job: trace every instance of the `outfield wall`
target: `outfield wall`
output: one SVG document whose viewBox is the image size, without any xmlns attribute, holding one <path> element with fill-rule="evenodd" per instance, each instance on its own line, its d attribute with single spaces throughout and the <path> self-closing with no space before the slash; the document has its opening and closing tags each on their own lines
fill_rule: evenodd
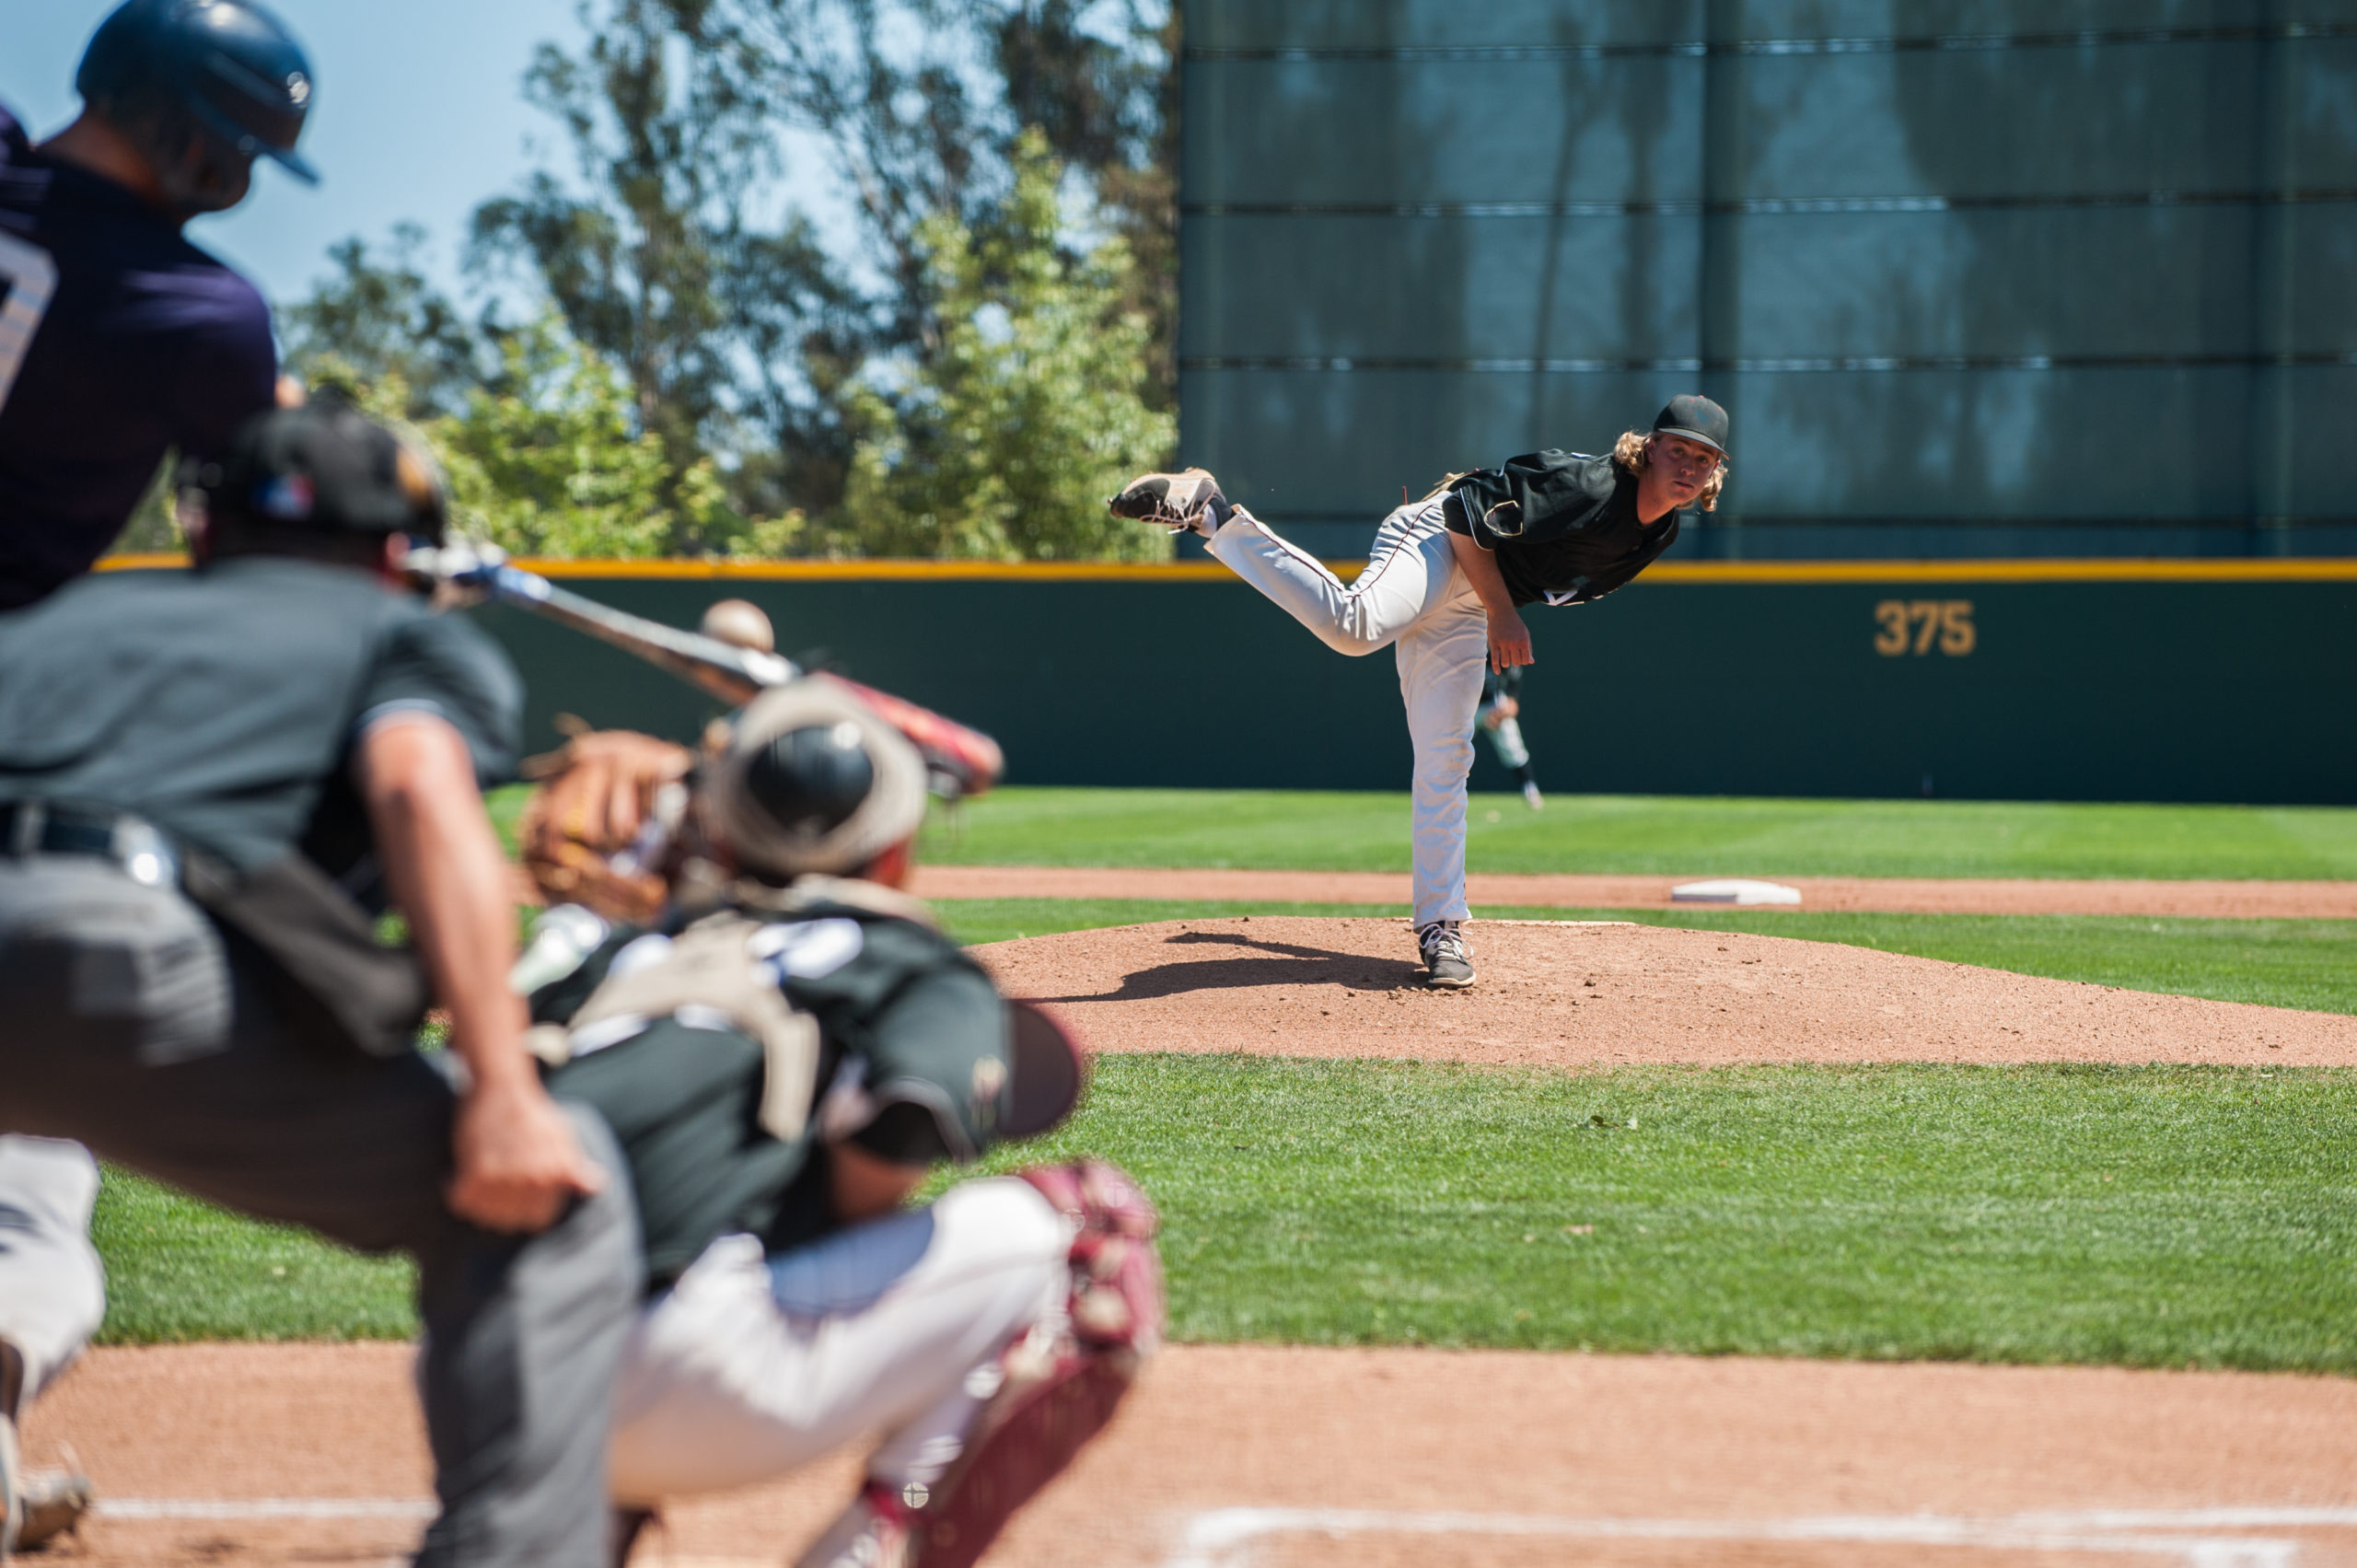
<svg viewBox="0 0 2357 1568">
<path fill-rule="evenodd" d="M 1528 680 L 1525 726 L 1543 784 L 1557 791 L 2357 804 L 2357 561 L 1666 563 L 1601 605 L 1530 613 L 1539 662 Z M 818 652 L 842 670 L 990 729 L 1007 748 L 1011 781 L 1029 784 L 1404 788 L 1410 759 L 1390 656 L 1337 656 L 1216 565 L 1036 567 L 854 563 L 740 566 L 549 563 L 542 568 L 580 593 L 679 625 L 691 625 L 714 598 L 739 595 L 770 611 L 785 653 Z M 477 611 L 514 654 L 529 679 L 532 743 L 552 744 L 557 713 L 688 738 L 714 709 L 705 699 L 624 655 L 508 610 Z M 1484 747 L 1475 786 L 1508 787 Z"/>
</svg>

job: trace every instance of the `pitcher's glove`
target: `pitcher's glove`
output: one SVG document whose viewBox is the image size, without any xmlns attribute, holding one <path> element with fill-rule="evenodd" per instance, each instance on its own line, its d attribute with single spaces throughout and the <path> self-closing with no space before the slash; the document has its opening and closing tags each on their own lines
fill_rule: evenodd
<svg viewBox="0 0 2357 1568">
<path fill-rule="evenodd" d="M 527 760 L 520 772 L 538 784 L 519 820 L 518 832 L 525 871 L 550 904 L 578 903 L 610 920 L 646 923 L 658 913 L 666 900 L 665 858 L 686 804 L 685 780 L 693 755 L 685 748 L 635 732 L 616 730 L 582 733 L 556 751 Z"/>
</svg>

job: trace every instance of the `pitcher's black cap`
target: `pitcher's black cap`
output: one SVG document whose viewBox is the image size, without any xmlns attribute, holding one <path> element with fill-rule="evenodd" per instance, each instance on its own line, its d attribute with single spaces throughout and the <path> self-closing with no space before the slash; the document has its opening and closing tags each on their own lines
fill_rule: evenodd
<svg viewBox="0 0 2357 1568">
<path fill-rule="evenodd" d="M 414 444 L 346 403 L 324 398 L 300 408 L 266 411 L 241 425 L 220 462 L 204 464 L 189 479 L 206 493 L 209 510 L 268 524 L 371 534 L 402 532 L 439 543 L 446 525 L 443 489 L 432 459 Z"/>
<path fill-rule="evenodd" d="M 1653 425 L 1654 434 L 1681 436 L 1703 444 L 1720 454 L 1722 458 L 1727 457 L 1728 416 L 1724 410 L 1712 400 L 1699 394 L 1682 394 L 1673 398 L 1658 415 Z"/>
</svg>

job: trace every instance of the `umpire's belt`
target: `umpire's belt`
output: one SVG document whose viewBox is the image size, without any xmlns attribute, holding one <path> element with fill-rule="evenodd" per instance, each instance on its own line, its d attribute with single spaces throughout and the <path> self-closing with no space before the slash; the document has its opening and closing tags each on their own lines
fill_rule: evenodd
<svg viewBox="0 0 2357 1568">
<path fill-rule="evenodd" d="M 181 859 L 165 833 L 139 816 L 110 807 L 69 801 L 26 800 L 0 805 L 0 852 L 17 858 L 42 854 L 96 857 L 110 862 L 137 882 L 157 888 L 175 886 L 180 881 Z"/>
</svg>

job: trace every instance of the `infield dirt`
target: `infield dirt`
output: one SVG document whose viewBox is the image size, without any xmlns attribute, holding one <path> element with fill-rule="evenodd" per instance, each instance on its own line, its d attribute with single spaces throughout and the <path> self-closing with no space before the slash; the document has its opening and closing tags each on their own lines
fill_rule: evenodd
<svg viewBox="0 0 2357 1568">
<path fill-rule="evenodd" d="M 1532 1065 L 1907 1061 L 1976 1063 L 2190 1063 L 2298 1065 L 2357 1065 L 2357 1017 L 2212 1001 L 2059 981 L 1822 942 L 1616 923 L 1476 922 L 1467 927 L 1481 983 L 1460 993 L 1424 990 L 1409 925 L 1395 920 L 1254 916 L 1160 923 L 1009 941 L 972 948 L 1010 993 L 1047 1002 L 1097 1051 L 1244 1051 L 1300 1056 L 1439 1059 Z"/>
<path fill-rule="evenodd" d="M 2357 1381 L 2299 1376 L 1479 1353 L 1179 1346 L 1155 1363 L 1109 1433 L 1016 1524 L 986 1561 L 999 1568 L 1174 1568 L 1181 1562 L 1312 1568 L 1364 1563 L 1471 1568 L 1499 1562 L 1500 1544 L 1445 1517 L 1538 1518 L 1593 1529 L 1635 1521 L 1669 1539 L 1524 1539 L 1511 1560 L 1533 1564 L 1763 1564 L 1865 1568 L 1930 1561 L 1993 1565 L 2186 1562 L 2288 1564 L 2282 1554 L 2209 1558 L 2005 1547 L 2005 1520 L 2037 1511 L 2337 1508 L 2357 1495 Z M 187 1346 L 97 1352 L 38 1408 L 28 1436 L 37 1454 L 69 1434 L 105 1495 L 122 1506 L 209 1498 L 218 1517 L 99 1517 L 52 1561 L 132 1565 L 384 1563 L 415 1539 L 415 1517 L 270 1520 L 239 1516 L 256 1499 L 424 1504 L 427 1470 L 402 1346 Z M 846 1453 L 783 1485 L 679 1506 L 635 1561 L 698 1568 L 784 1562 L 850 1493 L 854 1460 Z M 1238 1528 L 1235 1509 L 1373 1510 L 1372 1527 L 1341 1538 L 1273 1519 L 1246 1551 L 1208 1555 L 1186 1548 Z M 1926 1514 L 1980 1527 L 1954 1551 L 1867 1541 L 1760 1539 L 1796 1520 L 1871 1536 Z M 2357 1511 L 2343 1525 L 2200 1528 L 2194 1534 L 2296 1541 L 2300 1568 L 2357 1563 Z"/>
</svg>

